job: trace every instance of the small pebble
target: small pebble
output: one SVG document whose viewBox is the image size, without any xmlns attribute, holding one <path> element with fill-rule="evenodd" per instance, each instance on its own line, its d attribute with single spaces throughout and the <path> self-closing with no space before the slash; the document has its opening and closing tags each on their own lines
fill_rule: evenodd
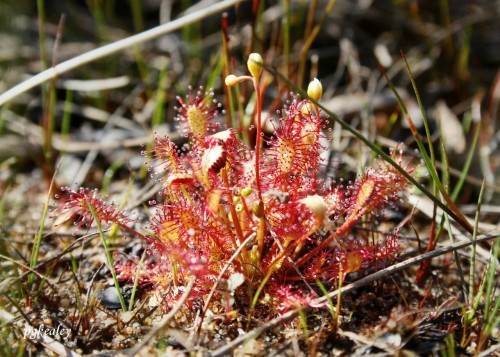
<svg viewBox="0 0 500 357">
<path fill-rule="evenodd" d="M 107 308 L 112 309 L 117 309 L 121 308 L 121 305 L 119 297 L 117 291 L 115 287 L 107 287 L 100 295 L 102 304 Z"/>
<path fill-rule="evenodd" d="M 60 301 L 60 307 L 64 308 L 65 309 L 69 308 L 70 304 L 70 300 L 67 298 L 62 298 Z"/>
</svg>

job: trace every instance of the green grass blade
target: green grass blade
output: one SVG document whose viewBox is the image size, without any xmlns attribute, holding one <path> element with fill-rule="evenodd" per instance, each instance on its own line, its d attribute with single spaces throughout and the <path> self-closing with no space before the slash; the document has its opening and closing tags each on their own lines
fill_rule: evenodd
<svg viewBox="0 0 500 357">
<path fill-rule="evenodd" d="M 478 126 L 475 133 L 468 153 L 460 176 L 450 196 L 452 200 L 456 201 L 461 190 L 462 189 L 469 171 L 474 157 L 479 136 L 480 130 L 480 126 Z"/>
<path fill-rule="evenodd" d="M 496 304 L 494 309 L 490 313 L 490 308 L 492 300 L 494 297 L 494 289 L 498 288 L 497 267 L 498 258 L 500 255 L 500 239 L 497 239 L 492 249 L 487 268 L 486 279 L 486 286 L 484 316 L 485 320 L 489 320 L 494 319 L 499 317 L 495 317 L 498 311 L 500 299 L 498 296 L 496 299 Z"/>
<path fill-rule="evenodd" d="M 152 123 L 152 127 L 153 129 L 157 127 L 165 121 L 164 112 L 164 106 L 166 98 L 166 93 L 168 81 L 168 73 L 167 69 L 168 67 L 166 63 L 161 70 L 160 73 L 158 86 L 156 94 L 156 98 L 155 109 L 153 114 Z"/>
<path fill-rule="evenodd" d="M 421 112 L 425 131 L 428 143 L 430 162 L 430 167 L 434 169 L 436 160 L 434 150 L 432 143 L 432 134 L 431 134 L 425 110 L 423 106 L 419 92 L 417 87 L 412 73 L 411 68 L 403 51 L 401 51 L 401 55 L 404 61 L 408 75 L 410 79 L 415 95 L 419 108 Z M 420 139 L 417 143 L 420 149 L 424 148 L 423 147 L 423 143 Z M 408 112 L 404 113 L 409 117 Z"/>
<path fill-rule="evenodd" d="M 135 297 L 140 276 L 140 274 L 145 258 L 147 254 L 147 249 L 144 249 L 142 256 L 138 265 L 136 274 L 134 278 L 133 288 L 132 289 L 129 304 L 129 311 L 132 311 L 133 309 Z"/>
<path fill-rule="evenodd" d="M 64 104 L 63 115 L 61 127 L 61 137 L 63 140 L 67 138 L 69 134 L 71 125 L 71 109 L 73 101 L 73 91 L 71 90 L 67 90 L 66 92 L 66 96 Z"/>
<path fill-rule="evenodd" d="M 304 310 L 300 309 L 298 309 L 298 313 L 301 325 L 302 325 L 302 329 L 304 333 L 304 338 L 307 340 L 309 337 L 310 336 L 307 323 L 307 318 L 305 313 Z"/>
<path fill-rule="evenodd" d="M 38 260 L 42 238 L 43 238 L 43 233 L 45 226 L 45 222 L 48 215 L 49 209 L 49 204 L 52 194 L 54 187 L 56 174 L 54 174 L 50 184 L 42 216 L 39 229 L 34 239 L 32 250 L 30 258 L 30 263 L 29 268 L 33 269 L 37 266 Z M 31 272 L 28 277 L 28 285 L 30 289 L 34 281 L 35 275 Z M 56 168 L 57 173 L 58 168 Z"/>
<path fill-rule="evenodd" d="M 472 250 L 471 257 L 469 279 L 469 295 L 470 297 L 474 296 L 475 279 L 476 259 L 476 241 L 478 232 L 478 228 L 479 220 L 481 209 L 484 193 L 485 185 L 486 182 L 483 178 L 483 183 L 479 195 L 478 202 L 475 219 L 474 226 L 474 230 L 472 236 L 472 247 L 471 245 Z"/>
<path fill-rule="evenodd" d="M 119 168 L 124 165 L 125 159 L 120 157 L 116 160 L 106 169 L 102 183 L 102 186 L 101 193 L 105 195 L 109 192 L 109 190 L 111 183 L 113 177 Z"/>
<path fill-rule="evenodd" d="M 131 10 L 133 23 L 135 32 L 142 32 L 144 29 L 143 13 L 142 8 L 142 1 L 138 0 L 131 0 L 129 1 Z"/>
<path fill-rule="evenodd" d="M 461 284 L 462 291 L 466 299 L 468 300 L 468 285 L 465 279 L 465 275 L 460 261 L 460 257 L 458 251 L 453 251 L 455 262 L 457 266 L 457 269 Z M 449 218 L 447 215 L 443 215 L 449 236 L 450 240 L 452 243 L 456 243 L 455 235 L 454 235 Z"/>
<path fill-rule="evenodd" d="M 290 23 L 291 19 L 290 4 L 290 0 L 284 0 L 283 2 L 284 12 L 284 16 L 282 22 L 283 40 L 283 55 L 284 61 L 283 66 L 284 74 L 287 78 L 289 75 L 290 53 Z"/>
<path fill-rule="evenodd" d="M 114 268 L 112 257 L 108 246 L 106 237 L 105 236 L 99 219 L 97 216 L 94 208 L 88 200 L 86 205 L 88 206 L 96 224 L 98 232 L 100 236 L 105 252 L 106 259 L 116 288 L 121 307 L 123 311 L 127 311 L 127 307 L 121 291 L 119 283 L 117 279 L 116 272 Z"/>
<path fill-rule="evenodd" d="M 328 291 L 324 285 L 320 280 L 316 280 L 316 283 L 324 295 L 328 303 L 329 309 L 330 307 L 330 312 L 334 321 L 336 320 L 336 316 L 338 312 L 337 312 L 334 303 L 333 305 L 333 301 L 331 298 L 328 294 Z"/>
</svg>

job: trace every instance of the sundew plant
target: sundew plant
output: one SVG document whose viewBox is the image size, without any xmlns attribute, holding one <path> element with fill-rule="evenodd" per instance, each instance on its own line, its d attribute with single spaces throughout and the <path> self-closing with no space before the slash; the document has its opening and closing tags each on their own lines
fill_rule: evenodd
<svg viewBox="0 0 500 357">
<path fill-rule="evenodd" d="M 307 100 L 294 95 L 275 116 L 272 122 L 273 133 L 265 135 L 262 127 L 263 97 L 262 73 L 263 61 L 261 55 L 253 53 L 248 60 L 249 75 L 241 76 L 229 75 L 225 80 L 226 86 L 237 86 L 246 81 L 251 82 L 255 91 L 256 103 L 253 117 L 255 125 L 245 128 L 225 128 L 217 122 L 222 107 L 213 100 L 213 93 L 206 93 L 201 89 L 179 99 L 177 123 L 190 142 L 180 147 L 167 137 L 155 135 L 154 146 L 143 152 L 151 177 L 161 183 L 160 199 L 150 203 L 151 218 L 143 231 L 139 231 L 127 215 L 101 198 L 96 191 L 63 189 L 64 194 L 59 200 L 58 213 L 69 213 L 78 227 L 113 225 L 147 242 L 147 256 L 143 265 L 117 260 L 113 264 L 118 280 L 132 280 L 138 276 L 139 283 L 151 285 L 162 293 L 167 306 L 175 303 L 179 293 L 188 281 L 195 281 L 189 300 L 204 299 L 206 305 L 229 290 L 235 298 L 227 303 L 228 312 L 234 308 L 230 302 L 237 300 L 241 314 L 254 314 L 261 306 L 275 315 L 308 303 L 319 290 L 314 282 L 342 281 L 347 273 L 383 266 L 400 252 L 397 230 L 385 235 L 370 229 L 356 229 L 367 222 L 376 221 L 381 211 L 395 202 L 405 190 L 407 180 L 403 174 L 383 161 L 365 169 L 352 181 L 328 177 L 328 166 L 322 159 L 331 139 L 328 121 L 316 104 L 321 100 L 322 88 L 320 81 L 315 78 L 307 87 Z M 391 157 L 401 161 L 395 149 Z"/>
</svg>

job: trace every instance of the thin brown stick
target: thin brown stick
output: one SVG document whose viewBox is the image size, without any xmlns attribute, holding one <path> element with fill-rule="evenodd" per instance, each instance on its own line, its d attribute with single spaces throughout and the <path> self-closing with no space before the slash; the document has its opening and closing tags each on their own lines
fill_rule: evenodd
<svg viewBox="0 0 500 357">
<path fill-rule="evenodd" d="M 220 272 L 217 278 L 215 283 L 214 283 L 210 292 L 205 301 L 201 314 L 197 331 L 197 335 L 199 336 L 203 320 L 206 312 L 208 308 L 210 302 L 217 288 L 222 277 L 235 259 L 239 256 L 240 252 L 244 249 L 246 245 L 252 241 L 256 237 L 256 233 L 252 233 L 252 234 L 248 236 L 236 250 Z"/>
<path fill-rule="evenodd" d="M 0 254 L 0 258 L 5 259 L 3 260 L 10 261 L 13 265 L 17 265 L 26 271 L 22 275 L 14 279 L 18 280 L 26 275 L 30 274 L 34 274 L 43 280 L 45 280 L 50 287 L 55 291 L 58 290 L 56 281 L 50 279 L 39 272 L 37 270 L 38 265 L 32 268 L 16 260 L 2 254 Z M 0 285 L 0 293 L 7 289 L 11 287 L 12 281 L 6 278 Z"/>
<path fill-rule="evenodd" d="M 194 285 L 196 279 L 194 276 L 190 281 L 183 294 L 177 303 L 167 315 L 163 317 L 163 318 L 137 345 L 130 349 L 126 351 L 125 355 L 133 356 L 137 355 L 141 349 L 145 346 L 160 332 L 166 328 L 171 321 L 175 315 L 181 308 L 184 304 L 188 297 Z"/>
</svg>

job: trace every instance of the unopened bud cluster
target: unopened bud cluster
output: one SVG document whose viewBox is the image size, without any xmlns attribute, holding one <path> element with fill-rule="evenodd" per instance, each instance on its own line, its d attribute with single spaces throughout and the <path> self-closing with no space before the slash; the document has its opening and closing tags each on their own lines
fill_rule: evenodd
<svg viewBox="0 0 500 357">
<path fill-rule="evenodd" d="M 262 73 L 263 69 L 263 61 L 261 55 L 256 53 L 250 54 L 247 62 L 247 66 L 251 76 L 237 76 L 233 74 L 229 74 L 225 79 L 225 84 L 228 86 L 233 86 L 241 82 L 248 80 L 254 80 L 258 81 Z"/>
</svg>

